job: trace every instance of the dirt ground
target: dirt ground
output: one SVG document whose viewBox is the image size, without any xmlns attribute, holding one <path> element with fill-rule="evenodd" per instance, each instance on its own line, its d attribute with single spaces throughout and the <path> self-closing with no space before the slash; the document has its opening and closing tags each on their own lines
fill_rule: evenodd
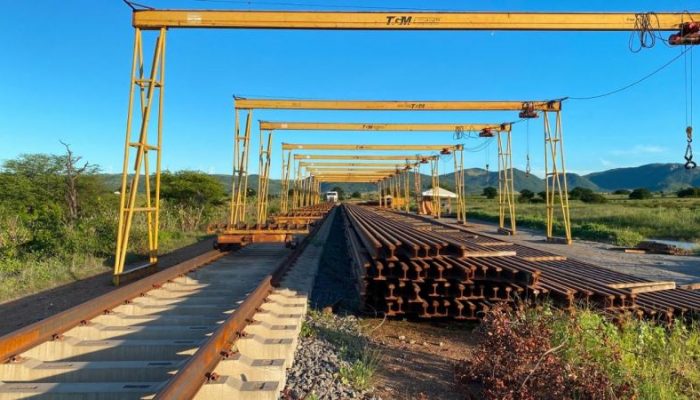
<svg viewBox="0 0 700 400">
<path fill-rule="evenodd" d="M 0 335 L 8 333 L 77 305 L 115 289 L 111 282 L 112 272 L 106 272 L 98 275 L 18 299 L 13 300 L 0 304 Z M 213 239 L 206 239 L 158 257 L 160 268 L 167 268 L 188 259 L 212 249 Z"/>
<path fill-rule="evenodd" d="M 467 228 L 495 237 L 568 257 L 639 277 L 652 280 L 672 280 L 679 284 L 700 282 L 700 256 L 681 256 L 650 254 L 633 254 L 613 249 L 617 246 L 591 241 L 577 240 L 571 245 L 558 244 L 546 242 L 543 233 L 524 228 L 518 228 L 518 235 L 506 237 L 496 233 L 496 224 L 485 222 L 468 221 Z M 443 220 L 450 223 L 449 219 Z"/>
<path fill-rule="evenodd" d="M 370 335 L 373 344 L 382 355 L 375 385 L 375 393 L 383 399 L 410 400 L 462 400 L 466 398 L 465 392 L 454 384 L 454 365 L 457 361 L 468 358 L 475 344 L 473 330 L 475 326 L 473 323 L 436 322 L 420 321 L 416 322 L 396 320 L 368 319 L 363 322 L 368 330 L 373 330 Z"/>
</svg>

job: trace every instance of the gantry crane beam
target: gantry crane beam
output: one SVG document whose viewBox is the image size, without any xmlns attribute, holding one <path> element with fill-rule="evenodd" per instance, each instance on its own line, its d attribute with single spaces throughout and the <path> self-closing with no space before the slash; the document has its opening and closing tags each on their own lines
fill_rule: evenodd
<svg viewBox="0 0 700 400">
<path fill-rule="evenodd" d="M 322 154 L 294 154 L 294 160 L 369 160 L 414 160 L 418 161 L 425 160 L 430 160 L 437 157 L 433 155 L 355 155 L 344 155 Z"/>
<path fill-rule="evenodd" d="M 342 144 L 302 144 L 282 143 L 282 150 L 346 150 L 369 151 L 402 151 L 406 150 L 427 151 L 432 151 L 453 150 L 458 148 L 462 145 L 444 144 L 446 145 L 364 145 Z"/>
<path fill-rule="evenodd" d="M 406 164 L 392 163 L 358 163 L 336 162 L 305 162 L 303 161 L 298 164 L 303 167 L 315 167 L 319 168 L 340 167 L 370 167 L 393 168 L 401 168 L 406 166 Z"/>
<path fill-rule="evenodd" d="M 367 175 L 376 174 L 393 175 L 398 171 L 395 169 L 390 169 L 364 170 L 340 169 L 335 170 L 311 169 L 306 170 L 313 175 L 322 174 L 350 174 Z M 399 170 L 400 172 L 404 170 Z"/>
<path fill-rule="evenodd" d="M 629 31 L 638 30 L 638 21 L 648 15 L 652 30 L 677 30 L 681 23 L 700 19 L 700 14 L 687 12 L 682 13 L 658 12 L 653 15 L 633 12 L 435 12 L 389 11 L 358 12 L 350 11 L 260 11 L 230 10 L 152 10 L 137 10 L 133 11 L 132 26 L 141 29 L 181 28 L 273 29 L 355 30 L 482 30 L 515 31 L 519 30 L 532 31 Z"/>
<path fill-rule="evenodd" d="M 261 121 L 259 126 L 261 130 L 271 131 L 278 130 L 330 131 L 373 131 L 418 132 L 443 132 L 466 131 L 498 130 L 511 131 L 511 123 L 497 124 L 471 123 L 334 123 L 324 122 L 320 123 L 314 122 L 279 122 Z"/>
<path fill-rule="evenodd" d="M 239 110 L 270 109 L 303 110 L 363 110 L 386 111 L 521 111 L 528 105 L 532 111 L 561 111 L 562 104 L 561 100 L 532 101 L 427 101 L 413 100 L 409 101 L 361 100 L 305 100 L 275 99 L 254 99 L 237 97 L 233 100 L 235 108 Z"/>
</svg>

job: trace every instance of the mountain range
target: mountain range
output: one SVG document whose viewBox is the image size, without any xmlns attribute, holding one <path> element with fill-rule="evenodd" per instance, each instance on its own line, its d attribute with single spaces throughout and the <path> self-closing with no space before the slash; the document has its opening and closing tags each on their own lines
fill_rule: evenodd
<svg viewBox="0 0 700 400">
<path fill-rule="evenodd" d="M 582 187 L 601 192 L 610 192 L 620 189 L 646 188 L 653 191 L 675 191 L 690 186 L 700 187 L 700 169 L 686 170 L 682 164 L 668 163 L 670 164 L 650 164 L 634 167 L 613 169 L 582 175 L 567 173 L 567 182 L 569 189 L 576 187 Z M 480 193 L 486 187 L 491 186 L 496 187 L 498 183 L 498 171 L 489 171 L 479 168 L 465 169 L 465 186 L 469 193 Z M 514 185 L 516 191 L 527 189 L 536 193 L 545 189 L 543 179 L 518 169 L 514 169 Z M 337 186 L 347 193 L 356 192 L 368 192 L 376 190 L 376 185 L 359 183 L 339 183 L 322 185 L 322 192 Z M 102 174 L 103 178 L 107 187 L 119 190 L 121 175 L 117 174 Z M 454 188 L 454 173 L 440 175 L 440 184 L 448 189 Z M 214 175 L 230 192 L 231 184 L 231 175 Z M 279 193 L 281 186 L 281 180 L 271 179 L 270 184 L 270 193 Z M 430 186 L 431 179 L 429 175 L 423 174 L 421 180 L 424 190 Z M 257 190 L 258 176 L 253 174 L 249 178 L 249 186 Z M 411 186 L 414 178 L 411 174 Z"/>
</svg>

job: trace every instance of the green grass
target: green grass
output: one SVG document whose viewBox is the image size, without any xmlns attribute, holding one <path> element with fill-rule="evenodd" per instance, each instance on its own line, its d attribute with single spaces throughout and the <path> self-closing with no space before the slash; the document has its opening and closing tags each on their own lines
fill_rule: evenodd
<svg viewBox="0 0 700 400">
<path fill-rule="evenodd" d="M 364 391 L 371 388 L 374 380 L 374 375 L 378 367 L 381 357 L 380 353 L 376 351 L 365 349 L 362 353 L 360 357 L 353 362 L 348 366 L 343 366 L 340 368 L 339 375 L 341 380 L 344 384 L 352 386 L 355 390 Z"/>
<path fill-rule="evenodd" d="M 594 362 L 608 377 L 612 384 L 619 387 L 628 386 L 635 397 L 641 399 L 700 399 L 700 329 L 695 325 L 689 326 L 679 323 L 669 327 L 658 325 L 654 323 L 636 320 L 624 320 L 620 326 L 614 325 L 599 313 L 588 310 L 581 310 L 570 316 L 562 315 L 554 320 L 552 343 L 566 343 L 561 356 L 572 365 Z"/>
<path fill-rule="evenodd" d="M 619 245 L 633 245 L 644 239 L 667 239 L 700 242 L 700 199 L 658 198 L 646 200 L 630 200 L 617 196 L 609 196 L 606 204 L 588 204 L 578 201 L 570 201 L 572 233 L 577 238 L 607 242 Z M 545 207 L 543 203 L 531 204 L 516 203 L 516 216 L 518 225 L 541 230 L 545 230 Z M 492 221 L 498 220 L 498 201 L 474 196 L 467 199 L 468 217 Z M 562 224 L 556 223 L 555 229 L 560 235 L 563 231 Z"/>
<path fill-rule="evenodd" d="M 0 302 L 3 302 L 83 279 L 112 270 L 112 262 L 111 257 L 99 257 L 87 254 L 73 253 L 75 254 L 61 254 L 53 256 L 37 255 L 27 255 L 20 258 L 13 257 L 0 258 Z M 193 243 L 201 237 L 201 233 L 189 232 L 171 232 L 165 231 L 161 235 L 159 248 L 162 254 Z M 137 254 L 144 254 L 144 250 L 137 245 L 136 252 L 129 255 L 131 261 L 142 258 Z"/>
<path fill-rule="evenodd" d="M 320 338 L 332 344 L 337 350 L 339 356 L 345 363 L 339 367 L 338 377 L 344 385 L 348 385 L 359 391 L 366 391 L 372 388 L 376 371 L 381 360 L 381 353 L 377 350 L 371 348 L 367 336 L 362 333 L 362 329 L 359 325 L 354 329 L 337 329 L 335 318 L 332 313 L 326 313 L 311 309 L 308 314 L 311 322 L 302 324 L 301 336 L 312 336 Z"/>
</svg>

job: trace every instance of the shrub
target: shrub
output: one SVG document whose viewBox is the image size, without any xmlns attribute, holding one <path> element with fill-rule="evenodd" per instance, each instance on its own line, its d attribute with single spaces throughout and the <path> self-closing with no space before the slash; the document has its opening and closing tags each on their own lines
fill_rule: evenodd
<svg viewBox="0 0 700 400">
<path fill-rule="evenodd" d="M 618 195 L 629 195 L 631 192 L 629 190 L 625 189 L 618 189 L 613 192 L 613 194 Z"/>
<path fill-rule="evenodd" d="M 518 201 L 520 202 L 527 203 L 531 202 L 534 197 L 535 193 L 527 189 L 524 189 L 520 191 L 520 196 L 518 197 Z"/>
<path fill-rule="evenodd" d="M 649 190 L 645 188 L 637 188 L 632 191 L 629 195 L 629 199 L 638 200 L 650 199 L 654 196 L 653 195 L 650 190 Z"/>
<path fill-rule="evenodd" d="M 679 190 L 676 195 L 680 198 L 695 197 L 700 197 L 700 188 L 699 188 L 690 187 L 685 189 Z"/>
<path fill-rule="evenodd" d="M 591 195 L 595 193 L 590 189 L 580 187 L 576 187 L 570 191 L 569 194 L 569 199 L 572 200 L 581 200 L 583 196 Z"/>
<path fill-rule="evenodd" d="M 492 187 L 488 186 L 490 187 L 485 187 L 483 190 L 482 195 L 489 199 L 494 199 L 498 194 L 498 192 L 496 188 Z"/>
<path fill-rule="evenodd" d="M 599 204 L 608 202 L 607 201 L 607 200 L 603 195 L 590 191 L 592 192 L 587 192 L 582 194 L 580 198 L 581 201 L 585 203 L 595 203 Z"/>
<path fill-rule="evenodd" d="M 682 323 L 666 326 L 624 317 L 613 323 L 602 313 L 586 309 L 575 309 L 569 313 L 545 306 L 540 309 L 512 312 L 498 307 L 487 313 L 478 333 L 478 342 L 472 358 L 459 364 L 456 370 L 456 379 L 462 383 L 480 382 L 484 387 L 483 399 L 656 399 L 663 400 L 700 398 L 700 332 L 697 325 L 688 326 Z"/>
</svg>

